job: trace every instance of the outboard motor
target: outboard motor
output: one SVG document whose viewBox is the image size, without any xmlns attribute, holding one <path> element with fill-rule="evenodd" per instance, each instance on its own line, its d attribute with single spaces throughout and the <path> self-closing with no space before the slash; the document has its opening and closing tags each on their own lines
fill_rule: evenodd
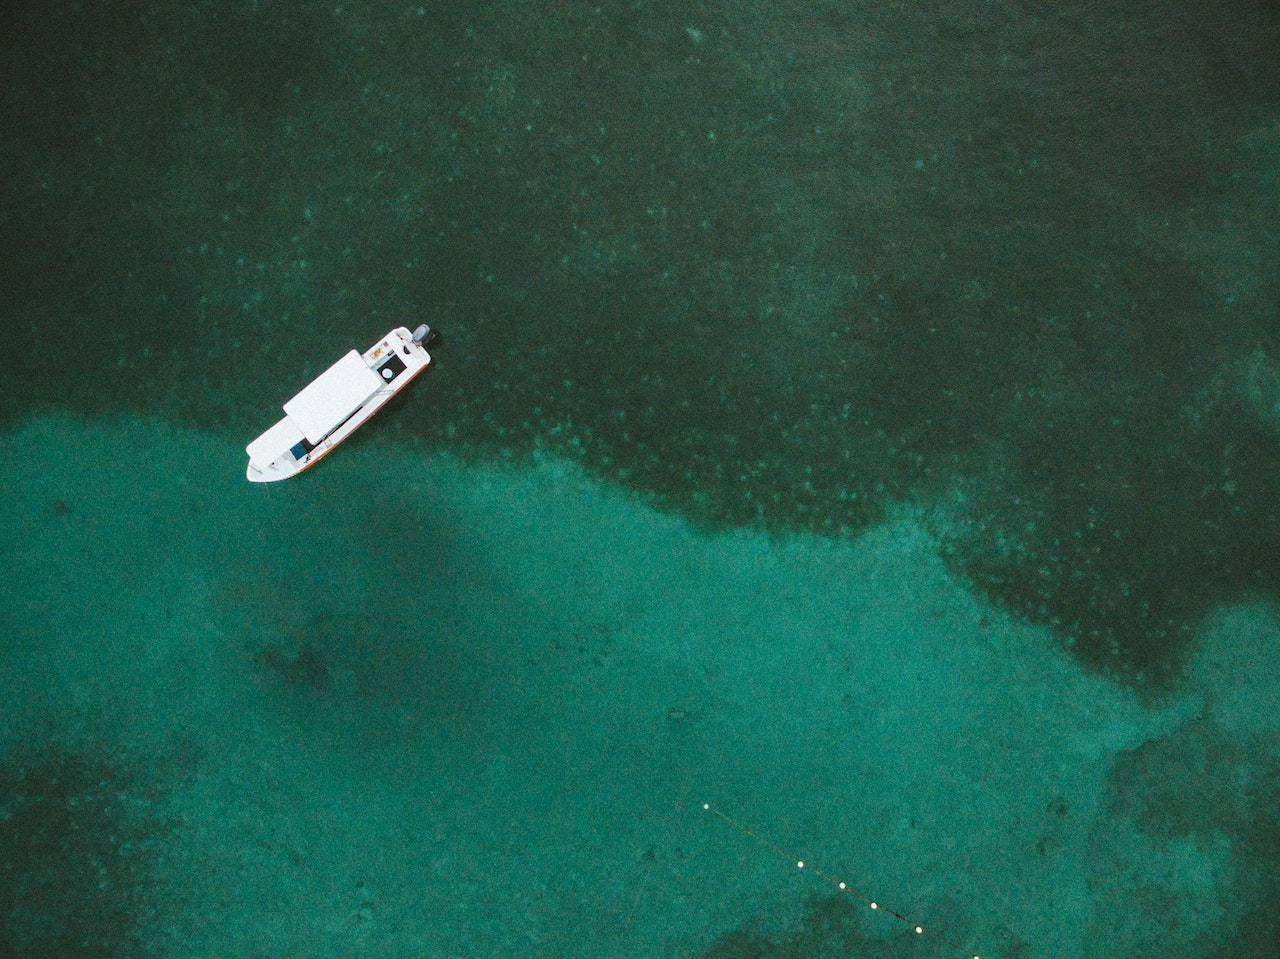
<svg viewBox="0 0 1280 959">
<path fill-rule="evenodd" d="M 434 338 L 434 334 L 428 325 L 424 324 L 416 328 L 412 335 L 412 341 L 416 344 L 430 343 Z"/>
</svg>

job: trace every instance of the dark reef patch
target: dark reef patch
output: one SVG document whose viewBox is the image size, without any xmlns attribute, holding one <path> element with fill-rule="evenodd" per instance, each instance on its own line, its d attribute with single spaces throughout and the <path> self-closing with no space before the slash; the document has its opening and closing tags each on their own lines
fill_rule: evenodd
<svg viewBox="0 0 1280 959">
<path fill-rule="evenodd" d="M 176 780 L 194 769 L 195 755 L 184 745 L 151 755 L 128 749 L 117 751 L 105 746 L 52 741 L 38 747 L 12 748 L 0 762 L 0 915 L 0 954 L 28 959 L 127 959 L 149 955 L 147 929 L 164 905 L 152 896 L 152 877 L 174 825 L 164 813 L 164 800 Z"/>
<path fill-rule="evenodd" d="M 719 937 L 700 953 L 700 959 L 848 959 L 898 959 L 920 949 L 919 937 L 905 926 L 883 938 L 872 936 L 862 929 L 860 912 L 849 895 L 838 894 L 805 896 L 803 914 L 792 923 L 778 927 L 774 922 L 752 921 Z"/>
<path fill-rule="evenodd" d="M 1210 844 L 1222 836 L 1230 836 L 1233 869 L 1231 913 L 1225 925 L 1235 931 L 1226 942 L 1206 943 L 1199 953 L 1218 959 L 1247 956 L 1269 959 L 1280 957 L 1280 764 L 1269 744 L 1258 737 L 1229 732 L 1206 717 L 1196 717 L 1169 733 L 1118 755 L 1108 779 L 1110 813 L 1131 818 L 1143 831 L 1162 839 L 1180 838 L 1197 844 Z"/>
</svg>

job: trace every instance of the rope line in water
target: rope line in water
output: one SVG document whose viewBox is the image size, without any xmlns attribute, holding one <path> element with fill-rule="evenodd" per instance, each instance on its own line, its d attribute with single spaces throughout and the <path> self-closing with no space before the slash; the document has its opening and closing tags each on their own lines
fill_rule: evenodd
<svg viewBox="0 0 1280 959">
<path fill-rule="evenodd" d="M 795 864 L 797 868 L 809 872 L 834 886 L 843 893 L 856 897 L 866 903 L 871 910 L 886 913 L 911 927 L 917 935 L 925 936 L 925 927 L 902 913 L 886 906 L 843 881 L 825 873 L 793 855 L 776 844 L 710 804 L 704 803 L 702 808 L 764 847 L 769 849 L 782 858 Z M 929 935 L 967 959 L 982 959 L 978 954 L 949 939 L 940 931 L 934 931 L 931 927 Z"/>
</svg>

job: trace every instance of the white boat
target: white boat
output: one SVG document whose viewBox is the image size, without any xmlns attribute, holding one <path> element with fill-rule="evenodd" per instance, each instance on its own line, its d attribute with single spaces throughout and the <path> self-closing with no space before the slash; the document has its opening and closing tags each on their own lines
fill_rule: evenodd
<svg viewBox="0 0 1280 959">
<path fill-rule="evenodd" d="M 412 333 L 404 326 L 393 330 L 362 354 L 353 349 L 283 405 L 285 417 L 245 447 L 249 457 L 247 477 L 250 482 L 270 482 L 289 478 L 313 465 L 350 435 L 429 365 L 431 358 L 424 346 L 434 336 L 425 324 Z"/>
</svg>

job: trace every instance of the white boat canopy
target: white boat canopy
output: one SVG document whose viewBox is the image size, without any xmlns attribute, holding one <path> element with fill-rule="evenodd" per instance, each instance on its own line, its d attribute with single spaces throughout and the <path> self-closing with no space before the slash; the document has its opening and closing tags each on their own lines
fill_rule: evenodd
<svg viewBox="0 0 1280 959">
<path fill-rule="evenodd" d="M 303 434 L 289 417 L 285 417 L 252 442 L 246 447 L 251 463 L 266 467 L 303 440 Z"/>
<path fill-rule="evenodd" d="M 311 443 L 318 443 L 344 421 L 371 396 L 384 385 L 380 376 L 368 366 L 357 351 L 351 350 L 290 400 L 283 407 L 286 414 Z"/>
</svg>

